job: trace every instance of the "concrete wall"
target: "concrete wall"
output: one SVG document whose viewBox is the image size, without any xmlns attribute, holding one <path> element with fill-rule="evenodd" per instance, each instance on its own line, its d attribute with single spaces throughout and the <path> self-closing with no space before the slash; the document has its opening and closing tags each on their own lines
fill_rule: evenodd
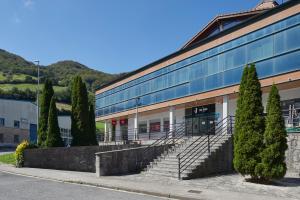
<svg viewBox="0 0 300 200">
<path fill-rule="evenodd" d="M 14 120 L 16 120 L 20 121 L 20 129 L 25 129 L 29 130 L 30 124 L 36 124 L 36 105 L 31 102 L 27 101 L 12 100 L 0 99 L 0 118 L 5 118 L 5 127 L 14 128 Z"/>
<path fill-rule="evenodd" d="M 300 133 L 289 133 L 288 136 L 287 141 L 288 139 L 288 149 L 286 152 L 286 161 L 287 167 L 289 172 L 295 172 L 300 174 Z"/>
<path fill-rule="evenodd" d="M 192 174 L 191 173 L 187 179 L 198 178 L 216 174 L 233 172 L 233 137 L 231 137 L 218 149 L 214 152 L 213 151 L 210 157 L 206 159 L 204 164 L 199 166 L 194 170 Z"/>
<path fill-rule="evenodd" d="M 147 147 L 141 147 L 129 149 L 120 150 L 98 153 L 96 155 L 96 172 L 97 176 L 104 176 L 122 174 L 134 173 L 139 172 L 147 166 L 154 159 L 158 156 L 162 154 L 167 146 L 155 146 L 151 147 L 146 151 Z M 144 160 L 145 157 L 148 160 Z"/>
<path fill-rule="evenodd" d="M 106 146 L 96 146 L 74 147 L 68 147 L 70 148 L 62 147 L 53 148 L 37 149 L 28 149 L 24 151 L 24 167 L 42 168 L 64 170 L 78 171 L 91 172 L 95 172 L 95 153 L 100 152 L 115 150 L 117 149 L 132 148 L 139 146 L 140 145 L 108 145 Z"/>
</svg>

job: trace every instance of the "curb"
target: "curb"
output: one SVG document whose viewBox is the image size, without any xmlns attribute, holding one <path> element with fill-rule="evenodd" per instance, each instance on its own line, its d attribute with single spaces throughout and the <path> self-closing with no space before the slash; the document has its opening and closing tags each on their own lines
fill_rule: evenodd
<svg viewBox="0 0 300 200">
<path fill-rule="evenodd" d="M 108 186 L 110 185 L 92 183 L 80 181 L 65 180 L 53 178 L 43 177 L 42 176 L 30 175 L 22 173 L 14 172 L 3 170 L 0 169 L 0 172 L 16 175 L 24 176 L 29 177 L 41 179 L 46 180 L 61 182 L 66 183 L 82 185 L 92 186 L 100 188 L 129 192 L 148 195 L 159 197 L 169 198 L 181 200 L 206 200 L 201 198 L 196 198 L 184 196 L 176 195 L 166 193 L 154 192 L 145 190 L 133 189 L 124 187 Z"/>
</svg>

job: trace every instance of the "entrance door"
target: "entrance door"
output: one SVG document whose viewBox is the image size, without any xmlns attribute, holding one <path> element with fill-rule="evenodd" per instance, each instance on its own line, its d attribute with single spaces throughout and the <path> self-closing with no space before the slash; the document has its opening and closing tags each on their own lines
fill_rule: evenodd
<svg viewBox="0 0 300 200">
<path fill-rule="evenodd" d="M 30 131 L 29 129 L 30 135 L 30 142 L 35 143 L 37 142 L 37 125 L 35 124 L 30 124 Z"/>
</svg>

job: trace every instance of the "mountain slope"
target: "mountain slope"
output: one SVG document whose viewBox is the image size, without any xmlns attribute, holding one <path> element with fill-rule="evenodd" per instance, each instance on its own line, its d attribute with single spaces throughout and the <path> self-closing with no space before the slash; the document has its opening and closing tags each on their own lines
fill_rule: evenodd
<svg viewBox="0 0 300 200">
<path fill-rule="evenodd" d="M 88 89 L 92 92 L 96 88 L 120 76 L 121 75 L 115 74 L 110 74 L 95 70 L 91 69 L 83 64 L 73 61 L 60 61 L 56 63 L 52 64 L 48 66 L 40 66 L 40 71 L 42 79 L 46 77 L 52 79 L 55 85 L 65 86 L 69 86 L 71 80 L 74 75 L 80 75 L 87 84 Z M 14 80 L 11 80 L 14 74 L 19 74 L 33 77 L 37 77 L 37 67 L 34 63 L 30 62 L 19 56 L 6 51 L 0 49 L 0 74 L 4 77 L 1 83 L 14 83 Z M 28 83 L 25 79 L 22 83 Z M 30 83 L 34 82 L 32 79 Z"/>
</svg>

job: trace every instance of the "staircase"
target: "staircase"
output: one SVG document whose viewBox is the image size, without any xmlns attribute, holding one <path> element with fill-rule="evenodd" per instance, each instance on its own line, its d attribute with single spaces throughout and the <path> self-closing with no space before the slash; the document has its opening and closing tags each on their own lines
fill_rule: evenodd
<svg viewBox="0 0 300 200">
<path fill-rule="evenodd" d="M 228 117 L 217 124 L 213 129 L 208 132 L 208 135 L 191 137 L 183 136 L 181 142 L 165 151 L 164 153 L 149 164 L 144 172 L 146 176 L 160 176 L 183 179 L 199 178 L 213 174 L 227 172 L 232 170 L 232 130 L 233 122 L 232 117 Z M 215 135 L 209 135 L 213 133 Z"/>
</svg>

